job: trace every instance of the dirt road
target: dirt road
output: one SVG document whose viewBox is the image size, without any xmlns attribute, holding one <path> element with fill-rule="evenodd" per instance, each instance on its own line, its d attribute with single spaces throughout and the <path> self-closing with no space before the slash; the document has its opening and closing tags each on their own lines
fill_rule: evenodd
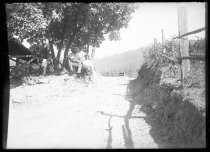
<svg viewBox="0 0 210 152">
<path fill-rule="evenodd" d="M 132 78 L 124 77 L 110 77 L 108 78 L 102 77 L 100 81 L 100 85 L 87 87 L 79 91 L 76 89 L 70 84 L 62 82 L 66 86 L 72 86 L 68 88 L 61 88 L 61 82 L 56 82 L 52 80 L 49 83 L 15 88 L 11 90 L 8 136 L 8 148 L 89 148 L 159 148 L 149 133 L 151 127 L 144 121 L 145 113 L 139 111 L 139 105 L 133 106 L 131 102 L 126 99 L 126 90 L 128 82 Z M 23 98 L 28 102 L 16 103 L 18 93 L 20 102 Z"/>
</svg>

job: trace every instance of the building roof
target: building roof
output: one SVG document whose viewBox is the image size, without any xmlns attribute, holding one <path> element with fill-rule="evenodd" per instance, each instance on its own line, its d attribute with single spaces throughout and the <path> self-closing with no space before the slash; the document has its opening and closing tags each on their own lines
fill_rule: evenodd
<svg viewBox="0 0 210 152">
<path fill-rule="evenodd" d="M 30 49 L 28 49 L 23 45 L 19 43 L 15 40 L 9 40 L 8 43 L 9 51 L 9 55 L 12 56 L 19 56 L 28 55 L 32 55 L 32 53 L 28 50 Z"/>
</svg>

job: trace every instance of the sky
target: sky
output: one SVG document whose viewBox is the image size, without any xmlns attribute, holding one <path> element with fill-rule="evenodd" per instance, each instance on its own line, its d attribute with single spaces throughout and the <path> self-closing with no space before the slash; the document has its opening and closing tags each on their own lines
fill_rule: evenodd
<svg viewBox="0 0 210 152">
<path fill-rule="evenodd" d="M 192 31 L 205 26 L 205 3 L 191 2 L 187 3 L 140 3 L 139 9 L 132 15 L 132 19 L 130 20 L 129 25 L 127 29 L 121 29 L 120 32 L 121 37 L 121 41 L 109 41 L 107 35 L 105 40 L 100 46 L 100 48 L 96 48 L 96 52 L 95 57 L 97 58 L 101 58 L 112 55 L 121 53 L 126 51 L 133 50 L 138 48 L 147 46 L 149 44 L 153 43 L 155 37 L 159 43 L 161 40 L 161 29 L 163 29 L 165 34 L 165 39 L 170 38 L 174 35 L 178 36 L 178 18 L 177 9 L 180 7 L 187 7 L 188 25 L 188 31 Z M 188 37 L 188 39 L 195 39 L 196 36 L 203 37 L 205 36 L 205 31 L 193 35 Z"/>
</svg>

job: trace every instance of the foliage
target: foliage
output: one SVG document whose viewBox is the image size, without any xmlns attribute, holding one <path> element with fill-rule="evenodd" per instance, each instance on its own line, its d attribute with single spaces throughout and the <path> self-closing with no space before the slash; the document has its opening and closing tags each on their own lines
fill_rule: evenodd
<svg viewBox="0 0 210 152">
<path fill-rule="evenodd" d="M 52 54 L 55 71 L 57 69 L 61 54 L 61 50 L 65 50 L 64 53 L 63 63 L 64 67 L 67 67 L 67 57 L 69 49 L 73 46 L 79 47 L 87 52 L 89 51 L 89 46 L 95 47 L 99 47 L 101 43 L 105 40 L 104 35 L 109 33 L 112 40 L 117 40 L 120 38 L 118 30 L 123 27 L 127 27 L 131 18 L 130 14 L 131 15 L 139 6 L 131 3 L 11 3 L 13 4 L 6 4 L 8 34 L 10 39 L 14 37 L 20 41 L 27 40 L 31 45 L 32 53 L 35 49 L 37 54 L 42 50 L 49 50 Z M 55 56 L 54 45 L 58 50 L 57 56 Z M 39 47 L 44 47 L 42 49 Z M 46 47 L 49 49 L 44 49 Z"/>
<path fill-rule="evenodd" d="M 205 49 L 206 51 L 205 46 L 205 38 L 201 38 L 197 37 L 197 39 L 193 41 L 192 39 L 189 43 L 189 53 L 196 54 L 205 54 Z"/>
<path fill-rule="evenodd" d="M 138 77 L 134 81 L 130 87 L 130 91 L 134 96 L 135 100 L 142 105 L 141 111 L 142 109 L 148 114 L 147 122 L 153 126 L 158 139 L 163 141 L 172 143 L 180 147 L 205 147 L 205 133 L 205 119 L 203 111 L 203 107 L 197 107 L 200 103 L 196 103 L 198 99 L 194 99 L 183 93 L 183 90 L 177 90 L 174 84 L 170 84 L 160 83 L 161 76 L 158 67 L 169 67 L 169 62 L 162 57 L 154 53 L 154 46 L 150 46 L 147 51 L 144 55 L 146 62 L 140 69 L 138 73 Z M 188 80 L 184 86 L 196 88 L 200 87 L 205 89 L 205 63 L 202 61 L 191 61 L 191 69 Z M 193 54 L 205 54 L 205 39 L 200 39 L 194 40 L 189 40 L 190 43 L 189 48 L 189 52 Z M 164 46 L 165 50 L 164 53 L 173 58 L 179 56 L 179 41 L 169 41 L 167 40 Z M 160 44 L 157 44 L 157 50 L 160 52 L 164 51 Z M 150 66 L 155 65 L 157 66 Z"/>
<path fill-rule="evenodd" d="M 175 58 L 180 57 L 180 52 L 179 41 L 177 40 L 171 39 L 169 39 L 165 41 L 164 45 L 160 44 L 162 43 L 157 43 L 156 47 L 156 51 L 157 51 L 166 55 L 170 57 Z M 147 52 L 144 54 L 144 58 L 147 60 L 153 60 L 153 59 L 160 63 L 160 65 L 165 66 L 167 66 L 170 62 L 171 64 L 171 62 L 160 55 L 154 52 L 154 45 L 150 45 L 148 48 Z"/>
<path fill-rule="evenodd" d="M 37 43 L 38 40 L 39 42 L 41 38 L 45 38 L 43 36 L 45 33 L 45 29 L 47 25 L 47 22 L 43 17 L 41 9 L 42 5 L 39 3 L 14 3 L 10 4 L 7 4 L 6 7 L 7 21 L 7 25 L 8 35 L 10 39 L 14 37 L 18 37 L 19 42 L 23 42 L 24 39 L 28 39 L 30 41 Z"/>
<path fill-rule="evenodd" d="M 121 40 L 120 34 L 119 31 L 114 31 L 110 33 L 109 38 L 110 41 L 114 40 L 116 40 L 114 41 Z"/>
<path fill-rule="evenodd" d="M 127 27 L 129 22 L 131 18 L 130 16 L 138 7 L 133 4 L 129 3 L 13 3 L 11 4 L 6 4 L 7 16 L 8 34 L 10 38 L 17 37 L 22 42 L 25 38 L 30 44 L 51 43 L 57 47 L 59 51 L 57 58 L 60 59 L 60 50 L 65 48 L 67 53 L 70 46 L 75 45 L 81 47 L 92 45 L 94 47 L 98 47 L 104 39 L 104 34 L 107 34 L 111 32 L 112 38 L 113 39 L 118 36 L 119 36 L 116 31 L 123 27 Z"/>
<path fill-rule="evenodd" d="M 151 60 L 155 60 L 159 63 L 162 68 L 162 69 L 166 69 L 163 73 L 163 77 L 174 77 L 174 76 L 178 79 L 180 79 L 180 65 L 176 64 L 173 63 L 158 54 L 157 55 L 154 51 L 154 46 L 151 45 L 145 53 L 144 56 L 145 60 L 149 61 Z M 191 66 L 191 70 L 189 74 L 189 77 L 186 82 L 185 80 L 186 86 L 198 86 L 196 87 L 204 86 L 205 82 L 205 65 L 203 61 L 194 60 L 190 60 Z M 166 55 L 170 57 L 175 58 L 180 57 L 180 55 L 179 40 L 175 40 L 171 39 L 173 40 L 167 40 L 162 48 L 161 43 L 157 44 L 157 51 L 162 52 Z M 201 54 L 205 55 L 205 38 L 198 38 L 195 40 L 189 40 L 189 53 L 192 54 L 197 54 L 197 55 Z M 165 51 L 162 51 L 164 47 Z"/>
<path fill-rule="evenodd" d="M 186 81 L 186 86 L 188 87 L 199 88 L 203 88 L 204 90 L 205 86 L 205 81 L 206 83 L 205 76 L 205 63 L 202 61 L 192 61 L 191 64 L 191 69 L 187 80 Z"/>
</svg>

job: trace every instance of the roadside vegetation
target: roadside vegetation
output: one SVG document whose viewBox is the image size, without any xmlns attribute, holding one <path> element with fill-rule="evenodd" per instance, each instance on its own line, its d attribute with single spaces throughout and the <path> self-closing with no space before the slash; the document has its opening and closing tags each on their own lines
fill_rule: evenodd
<svg viewBox="0 0 210 152">
<path fill-rule="evenodd" d="M 186 147 L 190 148 L 195 147 L 206 147 L 206 138 L 205 95 L 205 63 L 202 61 L 191 61 L 191 72 L 189 75 L 188 82 L 187 80 L 183 87 L 180 82 L 180 78 L 179 67 L 177 66 L 177 70 L 171 69 L 176 67 L 169 67 L 170 63 L 165 60 L 161 57 L 156 55 L 152 53 L 152 49 L 151 47 L 144 57 L 146 62 L 140 67 L 137 78 L 130 82 L 128 89 L 128 94 L 132 95 L 132 99 L 139 104 L 142 105 L 141 110 L 146 112 L 147 116 L 146 121 L 152 126 L 151 130 L 151 134 L 157 143 L 164 143 L 171 144 L 170 148 L 171 147 Z M 190 52 L 198 54 L 200 53 L 205 54 L 205 39 L 198 39 L 190 43 Z M 166 44 L 169 47 L 174 46 L 174 48 L 178 48 L 177 42 L 168 41 Z M 176 54 L 176 49 L 173 49 L 174 52 L 169 53 L 171 56 Z"/>
</svg>

